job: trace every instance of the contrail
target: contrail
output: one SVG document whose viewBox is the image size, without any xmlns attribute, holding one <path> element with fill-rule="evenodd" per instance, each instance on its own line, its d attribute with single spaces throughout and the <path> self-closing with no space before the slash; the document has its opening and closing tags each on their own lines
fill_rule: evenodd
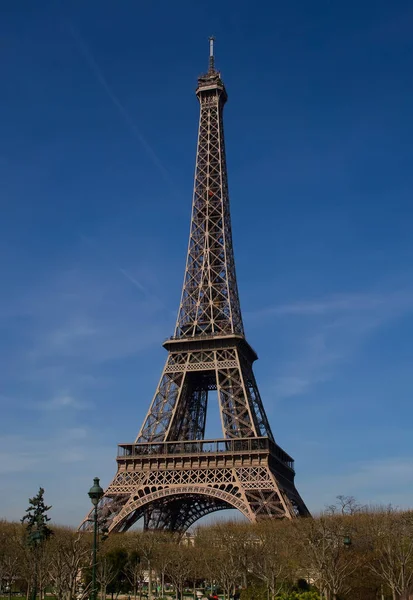
<svg viewBox="0 0 413 600">
<path fill-rule="evenodd" d="M 118 267 L 119 272 L 121 273 L 132 283 L 139 289 L 143 292 L 146 293 L 146 288 L 138 281 L 128 273 L 125 269 Z"/>
<path fill-rule="evenodd" d="M 148 156 L 159 170 L 167 184 L 177 193 L 174 183 L 171 178 L 168 171 L 163 164 L 153 149 L 143 136 L 130 114 L 114 92 L 108 82 L 92 53 L 79 33 L 68 19 L 65 18 L 70 33 L 77 47 L 89 66 L 95 77 L 133 133 L 138 139 Z"/>
<path fill-rule="evenodd" d="M 141 291 L 145 296 L 149 296 L 148 290 L 136 279 L 131 275 L 124 269 L 119 266 L 112 258 L 102 251 L 102 250 L 95 241 L 85 235 L 80 233 L 80 238 L 90 246 L 102 257 L 108 262 L 120 273 Z"/>
</svg>

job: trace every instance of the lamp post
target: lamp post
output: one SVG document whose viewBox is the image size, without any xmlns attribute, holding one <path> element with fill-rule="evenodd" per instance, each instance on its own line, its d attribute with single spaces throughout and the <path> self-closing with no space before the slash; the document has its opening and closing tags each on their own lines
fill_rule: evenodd
<svg viewBox="0 0 413 600">
<path fill-rule="evenodd" d="M 95 477 L 93 486 L 89 490 L 88 494 L 94 507 L 94 518 L 93 547 L 93 553 L 92 576 L 92 587 L 91 600 L 96 600 L 96 574 L 97 552 L 97 539 L 98 519 L 98 515 L 97 510 L 98 504 L 104 493 L 104 492 L 99 483 L 99 478 Z"/>
</svg>

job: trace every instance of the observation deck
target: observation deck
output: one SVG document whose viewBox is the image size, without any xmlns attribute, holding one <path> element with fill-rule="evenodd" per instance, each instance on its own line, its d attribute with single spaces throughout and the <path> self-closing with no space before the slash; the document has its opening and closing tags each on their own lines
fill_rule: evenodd
<svg viewBox="0 0 413 600">
<path fill-rule="evenodd" d="M 251 363 L 256 361 L 258 358 L 257 354 L 247 341 L 243 334 L 231 333 L 227 334 L 221 333 L 199 333 L 195 336 L 173 336 L 166 339 L 163 343 L 163 347 L 170 352 L 183 352 L 201 350 L 223 349 L 228 348 L 238 347 L 242 353 Z"/>
<path fill-rule="evenodd" d="M 286 476 L 285 467 L 288 471 L 294 477 L 294 459 L 279 446 L 267 437 L 251 437 L 253 438 L 180 441 L 119 444 L 117 460 L 127 469 L 126 463 L 141 461 L 144 469 L 144 462 L 148 465 L 154 463 L 160 467 L 160 463 L 175 463 L 175 468 L 179 468 L 177 463 L 186 464 L 188 460 L 194 461 L 202 468 L 203 463 L 210 465 L 213 461 L 216 465 L 229 466 L 229 461 L 235 466 L 247 464 L 261 464 L 270 462 L 277 471 L 282 470 Z"/>
</svg>

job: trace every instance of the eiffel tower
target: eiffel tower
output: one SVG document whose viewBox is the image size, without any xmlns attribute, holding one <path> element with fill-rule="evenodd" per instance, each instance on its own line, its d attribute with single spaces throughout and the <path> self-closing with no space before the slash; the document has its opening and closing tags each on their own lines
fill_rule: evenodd
<svg viewBox="0 0 413 600">
<path fill-rule="evenodd" d="M 168 354 L 159 384 L 135 443 L 119 444 L 117 473 L 98 506 L 99 517 L 110 531 L 126 531 L 143 516 L 145 529 L 161 529 L 183 532 L 201 517 L 221 509 L 235 508 L 251 521 L 266 518 L 291 518 L 310 515 L 295 487 L 293 459 L 275 441 L 261 399 L 252 368 L 257 355 L 245 338 L 237 286 L 232 240 L 223 125 L 223 109 L 228 97 L 220 73 L 215 69 L 213 39 L 210 38 L 209 70 L 199 78 L 196 92 L 200 105 L 200 115 L 190 236 L 182 294 L 174 335 L 163 344 Z M 208 395 L 213 389 L 218 397 L 223 439 L 204 440 Z M 91 524 L 87 517 L 81 527 L 87 529 Z"/>
</svg>

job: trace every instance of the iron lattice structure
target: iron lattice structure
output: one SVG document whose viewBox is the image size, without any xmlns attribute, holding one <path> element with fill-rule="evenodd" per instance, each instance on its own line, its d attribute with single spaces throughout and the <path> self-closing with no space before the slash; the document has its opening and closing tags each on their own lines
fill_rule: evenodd
<svg viewBox="0 0 413 600">
<path fill-rule="evenodd" d="M 118 471 L 99 505 L 100 518 L 105 520 L 110 531 L 125 531 L 143 516 L 145 528 L 166 529 L 183 532 L 201 516 L 227 508 L 236 508 L 252 521 L 263 517 L 288 518 L 309 514 L 294 485 L 294 467 L 292 458 L 276 444 L 263 406 L 252 368 L 257 356 L 245 338 L 238 293 L 232 239 L 223 124 L 223 109 L 227 99 L 225 87 L 214 64 L 213 43 L 211 38 L 208 73 L 199 77 L 196 94 L 200 103 L 200 116 L 190 235 L 183 288 L 174 336 L 164 343 L 168 356 L 158 387 L 135 443 L 119 445 Z M 211 390 L 217 390 L 224 440 L 204 440 L 208 395 Z M 88 528 L 90 520 L 86 519 L 81 527 Z"/>
</svg>

